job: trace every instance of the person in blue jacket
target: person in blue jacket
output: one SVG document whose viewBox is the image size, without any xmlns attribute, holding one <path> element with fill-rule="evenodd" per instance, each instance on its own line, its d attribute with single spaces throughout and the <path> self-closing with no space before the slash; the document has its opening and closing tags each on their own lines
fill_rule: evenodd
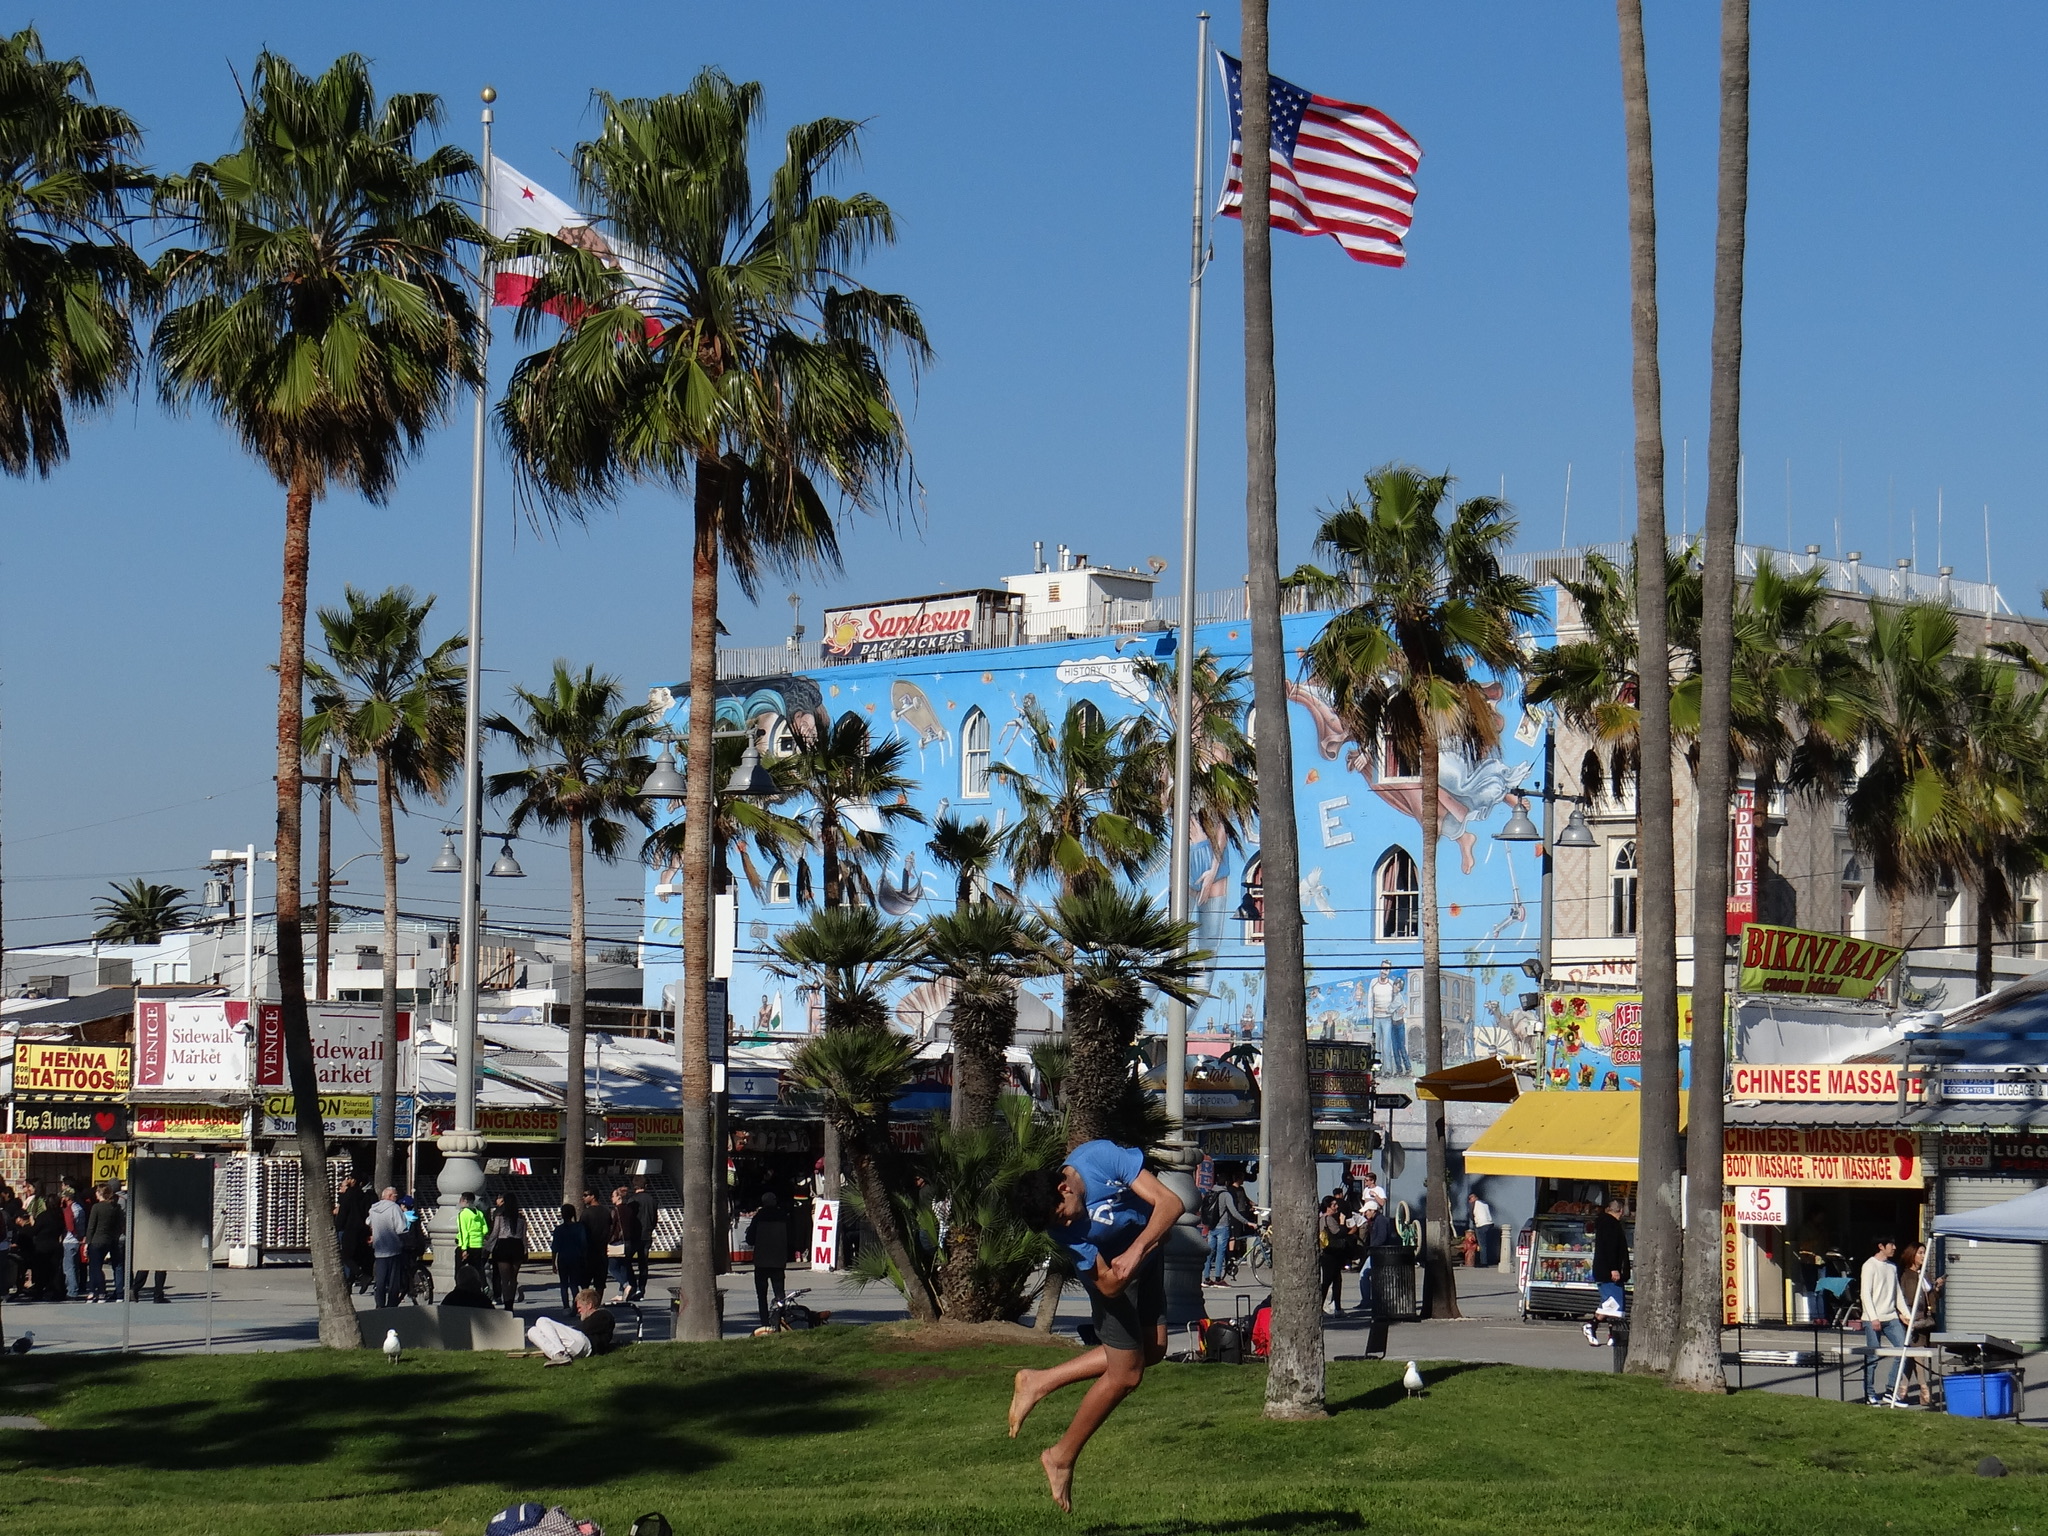
<svg viewBox="0 0 2048 1536">
<path fill-rule="evenodd" d="M 1052 1496 L 1061 1509 L 1070 1513 L 1073 1472 L 1081 1450 L 1122 1399 L 1141 1384 L 1146 1366 L 1162 1360 L 1166 1350 L 1162 1245 L 1183 1210 L 1182 1201 L 1145 1167 L 1142 1151 L 1099 1138 L 1072 1148 L 1058 1173 L 1048 1169 L 1019 1187 L 1025 1219 L 1052 1238 L 1071 1260 L 1090 1299 L 1098 1346 L 1057 1367 L 1017 1371 L 1007 1424 L 1013 1439 L 1036 1404 L 1068 1383 L 1092 1381 L 1063 1437 L 1040 1455 Z"/>
</svg>

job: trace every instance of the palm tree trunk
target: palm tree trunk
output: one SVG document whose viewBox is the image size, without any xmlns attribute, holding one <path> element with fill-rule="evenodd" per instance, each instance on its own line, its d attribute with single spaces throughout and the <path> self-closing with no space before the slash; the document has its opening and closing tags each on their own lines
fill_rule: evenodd
<svg viewBox="0 0 2048 1536">
<path fill-rule="evenodd" d="M 821 799 L 819 806 L 819 840 L 823 904 L 828 910 L 840 906 L 842 877 L 838 839 L 838 802 L 828 796 Z"/>
<path fill-rule="evenodd" d="M 318 1310 L 320 1343 L 330 1348 L 353 1349 L 361 1345 L 353 1303 L 342 1269 L 334 1225 L 326 1143 L 306 1004 L 300 900 L 304 645 L 310 553 L 310 525 L 315 493 L 313 474 L 301 468 L 287 488 L 282 590 L 277 737 L 275 948 L 286 1062 L 293 1092 L 304 1206 Z"/>
<path fill-rule="evenodd" d="M 699 461 L 694 493 L 690 673 L 687 761 L 693 768 L 686 779 L 684 859 L 684 986 L 677 1035 L 681 1050 L 684 1140 L 683 1229 L 680 1250 L 680 1337 L 693 1341 L 714 1341 L 721 1335 L 716 1288 L 713 1125 L 709 1031 L 724 1028 L 723 1018 L 712 1020 L 709 1013 L 711 837 L 714 808 L 714 747 L 719 547 L 717 518 L 723 490 L 723 472 L 715 462 Z"/>
<path fill-rule="evenodd" d="M 1989 895 L 2000 876 L 1995 866 L 1987 859 L 1982 865 L 1980 882 L 1975 897 L 1975 996 L 1983 996 L 1994 989 L 1993 938 L 1992 908 Z"/>
<path fill-rule="evenodd" d="M 1629 1372 L 1667 1374 L 1675 1354 L 1682 1281 L 1678 1023 L 1672 749 L 1670 706 L 1664 450 L 1662 431 L 1652 130 L 1641 0 L 1617 0 L 1623 85 L 1629 215 L 1637 525 L 1635 566 L 1638 657 L 1637 855 L 1639 872 L 1638 967 L 1644 1007 L 1639 1120 L 1639 1195 L 1635 1244 L 1636 1315 L 1631 1323 Z"/>
<path fill-rule="evenodd" d="M 902 1292 L 912 1320 L 934 1322 L 939 1316 L 937 1303 L 923 1270 L 917 1267 L 882 1170 L 877 1145 L 886 1146 L 887 1127 L 878 1127 L 847 1138 L 854 1181 L 860 1192 L 867 1223 L 875 1232 L 883 1250 L 903 1280 Z"/>
<path fill-rule="evenodd" d="M 1701 654 L 1702 681 L 1694 893 L 1694 1024 L 1691 1074 L 1685 1267 L 1679 1348 L 1670 1379 L 1674 1388 L 1704 1392 L 1723 1392 L 1721 1263 L 1726 979 L 1726 902 L 1730 848 L 1728 818 L 1732 773 L 1730 742 L 1735 540 L 1740 448 L 1740 385 L 1748 164 L 1749 0 L 1722 0 L 1721 124 Z"/>
<path fill-rule="evenodd" d="M 1251 613 L 1267 996 L 1263 1037 L 1270 1099 L 1270 1177 L 1274 1270 L 1271 1354 L 1265 1401 L 1266 1416 L 1283 1419 L 1320 1417 L 1324 1414 L 1325 1371 L 1306 1073 L 1306 999 L 1298 849 L 1279 586 L 1276 414 L 1270 227 L 1270 123 L 1267 0 L 1242 0 L 1242 126 L 1248 583 Z"/>
<path fill-rule="evenodd" d="M 1429 738 L 1420 745 L 1421 798 L 1420 813 L 1422 856 L 1420 868 L 1425 1074 L 1437 1073 L 1445 1066 L 1441 965 L 1441 945 L 1437 867 L 1441 825 L 1440 762 L 1437 742 Z M 1424 1316 L 1460 1318 L 1451 1240 L 1452 1214 L 1449 1191 L 1446 1110 L 1441 1100 L 1427 1099 L 1426 1104 L 1425 1224 L 1424 1229 L 1425 1292 Z"/>
<path fill-rule="evenodd" d="M 380 1073 L 375 1135 L 374 1186 L 378 1191 L 394 1185 L 396 1100 L 398 1079 L 397 1016 L 398 922 L 397 871 L 392 769 L 388 751 L 379 751 L 375 758 L 381 862 L 383 875 L 382 988 L 380 1003 Z"/>
<path fill-rule="evenodd" d="M 564 1111 L 563 1203 L 580 1206 L 585 1183 L 585 1156 L 588 1139 L 586 1063 L 587 1059 L 587 1023 L 585 1001 L 585 882 L 584 878 L 585 820 L 580 814 L 568 817 L 568 842 L 570 897 L 569 925 L 570 969 Z"/>
<path fill-rule="evenodd" d="M 955 1004 L 953 1124 L 955 1130 L 979 1129 L 994 1123 L 1001 1090 L 1006 1049 L 1014 1038 L 1016 1009 L 1014 990 L 1006 1007 L 992 1003 Z M 967 1026 L 963 1031 L 960 1024 L 964 1014 Z"/>
</svg>

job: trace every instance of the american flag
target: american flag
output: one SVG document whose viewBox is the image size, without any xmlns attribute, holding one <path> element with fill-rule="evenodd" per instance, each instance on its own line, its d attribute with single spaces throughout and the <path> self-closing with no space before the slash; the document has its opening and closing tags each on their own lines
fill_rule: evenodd
<svg viewBox="0 0 2048 1536">
<path fill-rule="evenodd" d="M 1271 225 L 1278 230 L 1334 237 L 1354 260 L 1395 267 L 1405 264 L 1404 239 L 1412 222 L 1416 191 L 1413 178 L 1423 151 L 1413 138 L 1394 121 L 1373 108 L 1319 96 L 1269 74 L 1271 141 Z M 1220 212 L 1241 218 L 1242 85 L 1240 60 L 1218 53 L 1232 121 L 1230 159 Z"/>
</svg>

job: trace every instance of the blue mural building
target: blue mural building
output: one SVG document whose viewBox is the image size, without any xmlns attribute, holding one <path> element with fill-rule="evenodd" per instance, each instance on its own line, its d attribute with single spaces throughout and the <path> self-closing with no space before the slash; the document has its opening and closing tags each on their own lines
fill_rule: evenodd
<svg viewBox="0 0 2048 1536">
<path fill-rule="evenodd" d="M 943 814 L 1012 826 L 1019 808 L 992 765 L 1029 761 L 1021 717 L 1034 705 L 1056 721 L 1083 700 L 1110 722 L 1142 712 L 1167 725 L 1172 704 L 1147 682 L 1138 659 L 1173 654 L 1174 630 L 1118 622 L 1107 604 L 1089 633 L 1071 639 L 1011 608 L 1000 612 L 1002 639 L 1045 633 L 1034 643 L 985 644 L 988 604 L 967 649 L 933 649 L 914 623 L 897 622 L 895 645 L 865 646 L 829 613 L 822 665 L 719 682 L 718 728 L 751 728 L 768 752 L 789 751 L 823 709 L 834 721 L 850 711 L 904 744 L 910 802 L 931 822 Z M 1360 750 L 1312 683 L 1296 681 L 1289 690 L 1307 954 L 1310 1039 L 1377 1042 L 1388 1076 L 1420 1068 L 1420 780 L 1411 766 Z M 1546 722 L 1510 681 L 1489 688 L 1500 722 L 1498 750 L 1476 760 L 1448 751 L 1442 755 L 1440 872 L 1448 1059 L 1541 1052 L 1541 1020 L 1517 1005 L 1529 983 L 1519 966 L 1538 952 L 1540 874 L 1537 848 L 1492 837 L 1541 780 Z M 1202 947 L 1214 952 L 1207 997 L 1190 1019 L 1190 1034 L 1256 1039 L 1262 1031 L 1264 964 L 1259 924 L 1245 919 L 1263 891 L 1255 828 L 1241 850 L 1193 843 L 1190 900 Z M 729 1007 L 739 1040 L 798 1038 L 815 1027 L 816 1002 L 761 962 L 776 930 L 803 918 L 797 872 L 779 865 L 761 871 L 760 889 L 740 879 Z M 926 828 L 898 823 L 889 866 L 865 871 L 875 906 L 906 921 L 953 906 L 954 879 L 925 853 Z M 681 877 L 674 869 L 650 871 L 646 899 L 647 1005 L 669 1007 L 680 994 Z M 1248 622 L 1198 623 L 1195 641 L 1224 667 L 1249 667 Z M 1056 979 L 1034 985 L 1019 1022 L 1025 1030 L 1054 1025 L 1061 1004 Z M 914 987 L 897 1000 L 903 1026 L 926 1031 L 945 999 Z M 1289 652 L 1297 658 L 1329 617 L 1310 612 L 1283 621 Z M 665 720 L 680 736 L 687 711 L 682 684 Z M 1168 874 L 1163 857 L 1148 883 L 1163 900 Z M 1018 891 L 1025 900 L 1049 900 L 1050 885 Z"/>
</svg>

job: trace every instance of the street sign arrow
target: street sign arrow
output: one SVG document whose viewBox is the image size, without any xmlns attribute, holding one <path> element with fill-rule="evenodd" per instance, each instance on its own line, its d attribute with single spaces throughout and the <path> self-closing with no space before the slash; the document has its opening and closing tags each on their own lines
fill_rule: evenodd
<svg viewBox="0 0 2048 1536">
<path fill-rule="evenodd" d="M 1408 1094 L 1375 1094 L 1373 1101 L 1375 1110 L 1397 1111 L 1410 1107 L 1414 1101 Z"/>
</svg>

